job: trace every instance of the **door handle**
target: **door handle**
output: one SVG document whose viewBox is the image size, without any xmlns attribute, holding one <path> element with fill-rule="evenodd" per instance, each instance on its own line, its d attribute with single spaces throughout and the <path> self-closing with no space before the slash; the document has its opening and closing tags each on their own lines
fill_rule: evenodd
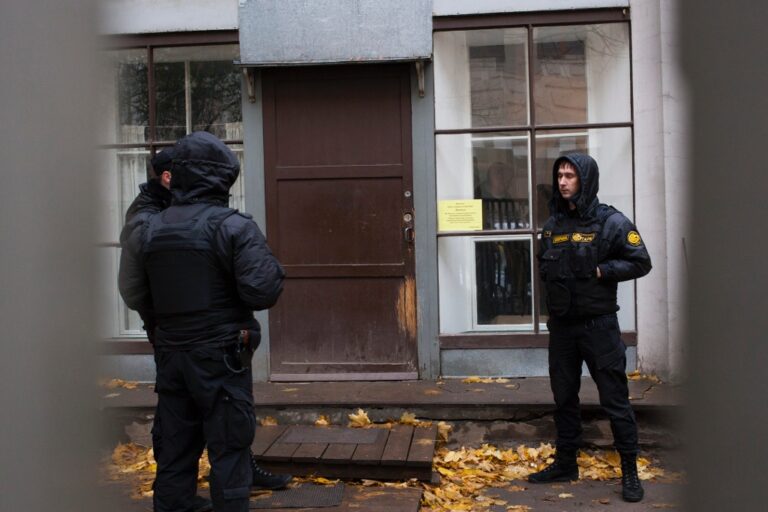
<svg viewBox="0 0 768 512">
<path fill-rule="evenodd" d="M 409 243 L 413 243 L 415 239 L 415 233 L 414 228 L 409 226 L 404 228 L 404 237 L 405 241 Z"/>
</svg>

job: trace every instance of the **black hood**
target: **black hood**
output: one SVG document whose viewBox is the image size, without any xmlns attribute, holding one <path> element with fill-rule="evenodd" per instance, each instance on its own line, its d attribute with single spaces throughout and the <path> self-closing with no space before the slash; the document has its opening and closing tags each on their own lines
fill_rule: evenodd
<svg viewBox="0 0 768 512">
<path fill-rule="evenodd" d="M 174 203 L 188 203 L 206 199 L 211 200 L 227 201 L 230 189 L 238 177 L 240 168 L 239 161 L 233 152 L 222 142 L 216 137 L 208 132 L 198 131 L 181 138 L 173 148 L 173 162 L 171 187 Z"/>
<path fill-rule="evenodd" d="M 599 169 L 596 161 L 588 155 L 579 153 L 573 153 L 558 158 L 553 164 L 553 195 L 550 204 L 550 215 L 561 215 L 568 212 L 568 202 L 560 195 L 557 178 L 558 168 L 563 161 L 569 161 L 576 169 L 580 184 L 580 190 L 572 200 L 576 205 L 576 210 L 580 217 L 586 218 L 595 216 L 599 202 L 597 195 L 599 187 Z"/>
</svg>

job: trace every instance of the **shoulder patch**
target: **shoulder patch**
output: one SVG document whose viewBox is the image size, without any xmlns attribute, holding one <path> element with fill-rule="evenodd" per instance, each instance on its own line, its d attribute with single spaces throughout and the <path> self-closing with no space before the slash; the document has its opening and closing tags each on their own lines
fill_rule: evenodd
<svg viewBox="0 0 768 512">
<path fill-rule="evenodd" d="M 630 245 L 635 246 L 639 246 L 642 242 L 641 236 L 640 236 L 638 232 L 633 230 L 628 233 L 627 237 L 627 241 Z"/>
</svg>

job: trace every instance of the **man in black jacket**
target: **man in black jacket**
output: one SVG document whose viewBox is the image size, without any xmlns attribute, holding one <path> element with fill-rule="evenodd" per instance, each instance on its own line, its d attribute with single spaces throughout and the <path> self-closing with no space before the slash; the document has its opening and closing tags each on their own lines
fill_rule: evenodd
<svg viewBox="0 0 768 512">
<path fill-rule="evenodd" d="M 227 207 L 229 190 L 239 174 L 239 164 L 233 153 L 213 135 L 205 132 L 196 132 L 179 140 L 173 149 L 171 192 L 174 200 L 168 209 L 126 226 L 119 278 L 121 295 L 129 307 L 155 320 L 154 341 L 156 361 L 158 402 L 153 429 L 162 445 L 156 452 L 158 465 L 153 497 L 156 512 L 191 511 L 195 493 L 198 461 L 206 442 L 212 468 L 210 480 L 214 509 L 218 512 L 248 511 L 248 499 L 255 471 L 261 471 L 262 487 L 283 487 L 290 478 L 253 469 L 249 451 L 255 428 L 250 357 L 259 342 L 260 332 L 252 311 L 269 308 L 276 302 L 282 290 L 284 272 L 266 244 L 265 239 L 251 218 Z"/>
<path fill-rule="evenodd" d="M 637 473 L 638 438 L 635 417 L 629 401 L 626 368 L 625 346 L 621 339 L 617 318 L 617 283 L 645 276 L 651 269 L 650 257 L 635 226 L 621 212 L 598 201 L 599 175 L 597 163 L 586 154 L 571 154 L 559 158 L 553 165 L 553 196 L 550 206 L 551 216 L 543 228 L 539 255 L 540 273 L 545 285 L 549 315 L 549 373 L 556 409 L 557 449 L 554 463 L 543 470 L 529 476 L 529 481 L 535 483 L 578 480 L 577 452 L 582 443 L 579 397 L 582 364 L 585 362 L 598 388 L 601 404 L 609 417 L 616 447 L 621 456 L 623 498 L 627 501 L 640 501 L 644 495 Z"/>
</svg>

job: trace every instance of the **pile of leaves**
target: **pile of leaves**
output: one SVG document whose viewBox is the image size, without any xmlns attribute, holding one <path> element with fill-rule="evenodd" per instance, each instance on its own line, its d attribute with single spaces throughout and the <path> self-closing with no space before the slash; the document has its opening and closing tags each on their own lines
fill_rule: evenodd
<svg viewBox="0 0 768 512">
<path fill-rule="evenodd" d="M 483 510 L 493 505 L 507 505 L 506 501 L 483 494 L 485 490 L 500 487 L 513 492 L 525 492 L 527 487 L 511 483 L 524 481 L 529 474 L 540 470 L 554 461 L 554 448 L 549 444 L 540 444 L 537 448 L 521 445 L 511 449 L 502 450 L 492 445 L 485 444 L 476 449 L 464 448 L 456 450 L 439 449 L 435 454 L 433 466 L 442 476 L 441 483 L 437 486 L 425 484 L 422 505 L 422 512 Z M 621 477 L 620 458 L 616 451 L 580 452 L 578 459 L 580 479 L 605 480 Z M 637 460 L 639 476 L 643 480 L 666 476 L 664 470 L 652 466 L 648 459 L 641 457 Z M 525 506 L 509 505 L 507 510 L 526 510 Z M 574 497 L 568 493 L 561 493 L 561 498 Z"/>
</svg>

